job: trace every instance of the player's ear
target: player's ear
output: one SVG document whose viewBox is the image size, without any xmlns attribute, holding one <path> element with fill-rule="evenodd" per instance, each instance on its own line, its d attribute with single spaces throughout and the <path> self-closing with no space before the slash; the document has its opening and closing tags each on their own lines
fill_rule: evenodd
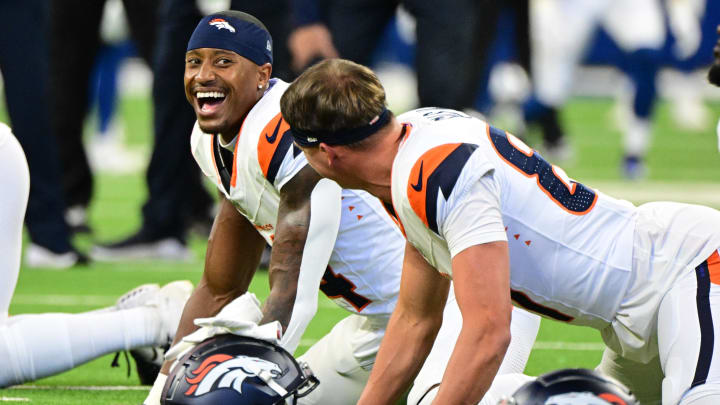
<svg viewBox="0 0 720 405">
<path fill-rule="evenodd" d="M 257 76 L 258 84 L 264 88 L 266 88 L 271 76 L 272 72 L 272 65 L 269 63 L 265 63 L 265 64 L 258 66 L 257 72 Z"/>
<path fill-rule="evenodd" d="M 327 161 L 328 167 L 333 167 L 336 162 L 337 162 L 338 158 L 337 150 L 333 147 L 324 143 L 321 143 L 317 146 L 322 153 Z"/>
</svg>

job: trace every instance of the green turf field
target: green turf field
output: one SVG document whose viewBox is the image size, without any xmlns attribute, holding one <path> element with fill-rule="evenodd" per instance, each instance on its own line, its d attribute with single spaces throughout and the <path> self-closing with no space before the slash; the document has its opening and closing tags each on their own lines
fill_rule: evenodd
<svg viewBox="0 0 720 405">
<path fill-rule="evenodd" d="M 693 133 L 677 130 L 670 121 L 666 105 L 661 105 L 658 111 L 655 128 L 655 140 L 649 158 L 649 180 L 635 183 L 622 182 L 619 171 L 620 153 L 620 133 L 612 125 L 611 114 L 612 102 L 605 100 L 578 99 L 572 102 L 563 114 L 571 140 L 577 151 L 576 162 L 564 166 L 570 176 L 618 197 L 628 198 L 637 203 L 653 200 L 668 199 L 708 204 L 720 209 L 720 157 L 714 132 Z M 117 296 L 141 283 L 154 282 L 163 283 L 177 279 L 188 279 L 196 283 L 201 273 L 205 242 L 195 236 L 192 242 L 195 258 L 192 263 L 172 264 L 154 262 L 117 264 L 94 263 L 88 267 L 62 271 L 22 268 L 10 314 L 47 312 L 80 312 L 112 304 Z M 139 404 L 149 388 L 138 386 L 134 369 L 127 378 L 127 367 L 110 368 L 112 354 L 65 373 L 11 389 L 0 390 L 0 402 L 15 401 L 43 404 Z M 96 178 L 96 195 L 90 214 L 95 240 L 105 241 L 124 236 L 137 229 L 140 220 L 139 209 L 145 198 L 144 173 L 134 175 L 118 176 L 101 175 Z M 526 371 L 532 375 L 563 367 L 594 367 L 600 359 L 602 347 L 598 333 L 593 330 L 544 321 Z M 148 100 L 129 98 L 120 103 L 130 144 L 149 149 L 151 136 Z M 322 296 L 318 314 L 308 330 L 300 347 L 302 352 L 346 314 Z M 262 298 L 268 292 L 265 272 L 259 272 L 251 289 Z M 93 241 L 86 237 L 77 241 L 81 247 L 87 248 Z M 713 105 L 714 116 L 720 116 L 720 106 Z M 0 120 L 5 121 L 5 117 L 0 109 Z"/>
</svg>

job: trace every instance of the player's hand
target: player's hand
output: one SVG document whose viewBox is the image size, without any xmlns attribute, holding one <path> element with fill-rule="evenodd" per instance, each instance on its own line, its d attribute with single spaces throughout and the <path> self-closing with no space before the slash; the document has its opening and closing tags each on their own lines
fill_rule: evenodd
<svg viewBox="0 0 720 405">
<path fill-rule="evenodd" d="M 292 63 L 292 68 L 297 72 L 302 71 L 313 60 L 318 58 L 337 58 L 339 54 L 332 42 L 332 37 L 326 26 L 322 24 L 313 24 L 297 28 L 291 33 L 288 39 L 288 46 L 293 58 Z"/>
<path fill-rule="evenodd" d="M 201 328 L 186 336 L 179 342 L 167 351 L 165 357 L 165 361 L 176 361 L 198 344 L 214 336 L 228 333 L 265 340 L 277 345 L 282 336 L 282 328 L 278 320 L 261 325 L 256 325 L 262 317 L 262 313 L 260 309 L 260 304 L 253 293 L 245 293 L 224 307 L 216 316 L 207 318 L 198 318 L 193 322 Z"/>
</svg>

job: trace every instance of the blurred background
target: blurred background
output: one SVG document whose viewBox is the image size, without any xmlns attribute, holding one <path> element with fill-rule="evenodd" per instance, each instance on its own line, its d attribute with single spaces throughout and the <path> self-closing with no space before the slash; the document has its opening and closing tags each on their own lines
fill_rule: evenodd
<svg viewBox="0 0 720 405">
<path fill-rule="evenodd" d="M 290 81 L 307 66 L 325 57 L 342 56 L 373 67 L 386 88 L 390 108 L 397 114 L 423 105 L 462 109 L 520 137 L 573 178 L 609 194 L 639 204 L 660 199 L 720 207 L 720 156 L 716 129 L 720 115 L 720 90 L 706 81 L 720 22 L 720 2 L 699 0 L 557 0 L 478 1 L 282 0 L 267 1 L 191 0 L 122 1 L 0 0 L 0 17 L 6 26 L 0 34 L 0 120 L 12 126 L 28 157 L 32 186 L 26 221 L 25 255 L 10 313 L 83 311 L 114 303 L 115 296 L 140 283 L 189 279 L 196 283 L 202 271 L 206 240 L 214 213 L 214 186 L 204 183 L 189 153 L 189 135 L 194 118 L 182 91 L 183 56 L 188 37 L 201 15 L 231 7 L 254 14 L 269 27 L 275 41 L 275 76 Z M 4 392 L 0 396 L 28 398 L 39 403 L 87 403 L 90 394 L 94 403 L 138 403 L 147 393 L 125 370 L 109 369 L 110 359 L 100 359 L 67 373 Z M 544 323 L 526 373 L 535 374 L 562 367 L 595 367 L 603 347 L 596 332 Z M 321 296 L 321 307 L 299 350 L 303 351 L 345 314 Z M 261 299 L 267 294 L 267 276 L 259 272 L 252 287 Z"/>
</svg>

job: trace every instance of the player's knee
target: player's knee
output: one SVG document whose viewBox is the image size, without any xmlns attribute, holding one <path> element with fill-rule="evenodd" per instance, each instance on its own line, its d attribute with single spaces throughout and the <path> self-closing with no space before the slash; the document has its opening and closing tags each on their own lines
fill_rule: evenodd
<svg viewBox="0 0 720 405">
<path fill-rule="evenodd" d="M 5 363 L 3 367 L 0 370 L 0 389 L 17 384 L 23 383 L 25 380 L 23 371 L 19 366 L 20 362 L 18 356 L 19 351 L 13 335 L 8 327 L 0 325 L 0 359 L 4 359 Z"/>
<path fill-rule="evenodd" d="M 720 404 L 720 383 L 708 383 L 699 385 L 689 390 L 678 402 L 679 405 L 715 405 Z M 664 399 L 663 404 L 673 404 L 676 402 L 668 402 Z"/>
</svg>

